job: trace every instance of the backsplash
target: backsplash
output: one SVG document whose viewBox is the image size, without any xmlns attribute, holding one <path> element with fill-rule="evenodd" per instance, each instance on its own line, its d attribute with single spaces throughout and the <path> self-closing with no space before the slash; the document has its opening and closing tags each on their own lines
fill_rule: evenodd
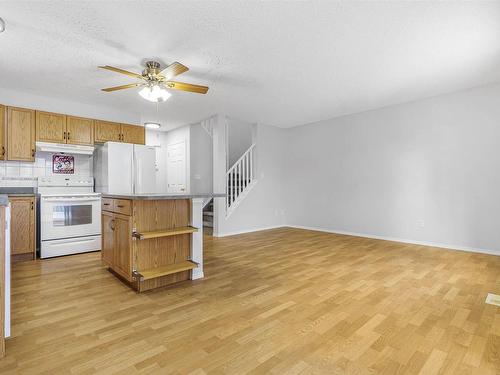
<svg viewBox="0 0 500 375">
<path fill-rule="evenodd" d="M 38 177 L 60 175 L 52 173 L 52 159 L 53 153 L 37 153 L 35 157 L 35 162 L 0 161 L 0 176 L 13 177 Z M 74 154 L 74 163 L 75 175 L 86 177 L 93 177 L 93 157 L 88 155 L 82 155 Z"/>
</svg>

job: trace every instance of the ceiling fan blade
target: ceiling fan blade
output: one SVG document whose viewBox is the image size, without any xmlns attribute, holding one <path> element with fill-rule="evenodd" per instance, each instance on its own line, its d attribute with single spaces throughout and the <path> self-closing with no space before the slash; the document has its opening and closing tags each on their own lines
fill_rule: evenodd
<svg viewBox="0 0 500 375">
<path fill-rule="evenodd" d="M 166 81 L 167 81 L 178 75 L 183 73 L 189 70 L 189 68 L 178 62 L 174 62 L 168 66 L 160 73 L 164 76 Z"/>
<path fill-rule="evenodd" d="M 132 83 L 134 84 L 130 84 L 113 87 L 101 89 L 103 90 L 101 91 L 110 92 L 125 89 L 131 88 L 143 85 L 142 83 Z"/>
<path fill-rule="evenodd" d="M 112 71 L 123 74 L 131 76 L 137 78 L 143 79 L 143 76 L 140 74 L 132 72 L 118 68 L 106 65 L 107 66 L 99 66 L 99 68 L 100 68 Z"/>
<path fill-rule="evenodd" d="M 186 83 L 172 81 L 168 81 L 167 83 L 166 81 L 166 87 L 172 89 L 185 91 L 203 94 L 207 93 L 209 88 L 206 86 L 197 85 Z"/>
</svg>

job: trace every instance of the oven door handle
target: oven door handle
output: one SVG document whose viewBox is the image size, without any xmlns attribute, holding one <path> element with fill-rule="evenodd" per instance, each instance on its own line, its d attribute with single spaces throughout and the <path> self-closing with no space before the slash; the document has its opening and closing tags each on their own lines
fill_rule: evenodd
<svg viewBox="0 0 500 375">
<path fill-rule="evenodd" d="M 41 199 L 45 202 L 63 202 L 67 203 L 76 202 L 99 201 L 102 199 L 100 198 L 76 198 L 72 199 L 52 198 L 43 198 Z"/>
</svg>

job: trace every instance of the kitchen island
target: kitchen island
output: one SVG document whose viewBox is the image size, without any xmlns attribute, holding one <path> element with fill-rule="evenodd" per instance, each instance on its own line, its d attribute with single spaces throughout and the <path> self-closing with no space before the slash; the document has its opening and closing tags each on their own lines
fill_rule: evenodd
<svg viewBox="0 0 500 375">
<path fill-rule="evenodd" d="M 181 281 L 203 278 L 203 256 L 202 211 L 204 199 L 225 196 L 221 194 L 188 195 L 184 194 L 173 194 L 123 195 L 102 193 L 102 260 L 113 273 L 139 292 L 162 287 Z"/>
</svg>

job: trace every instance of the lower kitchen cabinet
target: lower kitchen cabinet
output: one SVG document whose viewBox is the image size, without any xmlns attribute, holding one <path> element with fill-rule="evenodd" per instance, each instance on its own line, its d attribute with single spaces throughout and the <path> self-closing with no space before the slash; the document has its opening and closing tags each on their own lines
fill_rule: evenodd
<svg viewBox="0 0 500 375">
<path fill-rule="evenodd" d="M 101 254 L 103 262 L 110 267 L 115 272 L 127 280 L 132 282 L 132 262 L 131 257 L 132 235 L 132 217 L 107 211 L 102 211 L 102 247 Z"/>
<path fill-rule="evenodd" d="M 11 212 L 10 243 L 12 259 L 13 261 L 20 260 L 35 259 L 36 253 L 35 251 L 36 247 L 35 234 L 36 236 L 36 227 L 35 223 L 36 217 L 36 212 L 35 197 L 25 196 L 9 196 L 9 201 L 11 205 Z"/>
</svg>

